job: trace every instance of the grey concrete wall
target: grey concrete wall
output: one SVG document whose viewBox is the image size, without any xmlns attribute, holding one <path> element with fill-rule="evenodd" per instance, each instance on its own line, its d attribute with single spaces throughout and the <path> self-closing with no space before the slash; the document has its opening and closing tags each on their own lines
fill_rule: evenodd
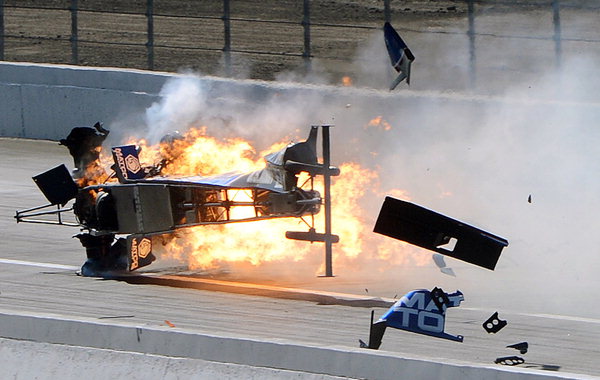
<svg viewBox="0 0 600 380">
<path fill-rule="evenodd" d="M 17 380 L 46 379 L 78 380 L 83 377 L 87 380 L 104 379 L 162 379 L 166 380 L 177 379 L 258 379 L 272 380 L 280 379 L 327 380 L 342 379 L 338 377 L 268 368 L 226 363 L 212 362 L 204 360 L 101 349 L 5 339 L 0 339 L 0 378 Z"/>
<path fill-rule="evenodd" d="M 47 65 L 8 63 L 0 63 L 0 136 L 49 139 L 56 140 L 65 137 L 73 126 L 93 125 L 97 121 L 109 122 L 118 117 L 123 110 L 138 108 L 142 110 L 156 100 L 159 91 L 169 74 L 155 74 L 138 71 L 112 70 L 103 70 L 55 65 Z"/>
<path fill-rule="evenodd" d="M 101 68 L 48 64 L 0 62 L 0 83 L 27 84 L 47 85 L 51 86 L 55 85 L 88 88 L 108 89 L 129 92 L 134 92 L 158 93 L 166 80 L 174 74 L 138 70 Z"/>
<path fill-rule="evenodd" d="M 560 106 L 565 112 L 572 112 L 586 122 L 595 123 L 600 112 L 600 104 L 544 101 L 523 101 L 509 97 L 498 98 L 457 93 L 400 91 L 390 92 L 364 89 L 278 83 L 210 77 L 198 78 L 209 92 L 212 104 L 218 107 L 221 100 L 227 104 L 221 109 L 229 109 L 237 101 L 239 105 L 238 113 L 250 112 L 276 99 L 276 104 L 297 104 L 299 109 L 305 108 L 307 112 L 294 114 L 299 125 L 324 122 L 350 126 L 360 120 L 365 123 L 375 116 L 385 114 L 388 122 L 395 125 L 444 126 L 447 118 L 460 124 L 469 123 L 477 126 L 486 118 L 486 112 L 504 111 L 513 113 L 546 114 Z M 135 111 L 141 113 L 154 102 L 160 99 L 161 88 L 168 79 L 184 76 L 180 74 L 58 65 L 0 62 L 0 136 L 49 139 L 56 140 L 64 138 L 74 126 L 92 125 L 99 120 L 109 126 Z"/>
<path fill-rule="evenodd" d="M 466 363 L 436 362 L 430 359 L 405 357 L 390 352 L 334 347 L 309 346 L 283 341 L 268 341 L 213 335 L 173 328 L 147 327 L 130 324 L 108 324 L 88 319 L 70 320 L 55 316 L 2 312 L 0 316 L 0 338 L 9 339 L 14 346 L 15 340 L 72 346 L 92 349 L 88 354 L 82 353 L 64 357 L 60 360 L 48 354 L 39 364 L 40 368 L 81 367 L 80 356 L 90 355 L 97 349 L 207 361 L 304 373 L 355 378 L 382 379 L 416 378 L 431 379 L 537 379 L 586 378 L 563 373 L 557 374 L 540 371 L 495 367 L 477 366 Z M 32 357 L 38 346 L 24 346 L 16 349 L 4 347 L 0 352 L 0 368 L 9 368 L 8 377 L 27 378 L 20 373 L 31 374 L 31 364 L 24 359 Z M 128 355 L 103 353 L 109 357 L 113 368 L 128 368 L 121 361 L 134 360 L 130 363 L 135 366 L 139 358 Z M 140 376 L 145 374 L 151 379 L 155 367 L 137 366 Z M 181 371 L 186 371 L 189 366 L 182 365 Z"/>
<path fill-rule="evenodd" d="M 186 75 L 178 74 L 107 68 L 96 68 L 62 65 L 0 62 L 0 136 L 58 140 L 65 137 L 74 126 L 90 126 L 99 120 L 107 125 L 131 114 L 133 109 L 141 113 L 154 102 L 160 99 L 159 93 L 165 82 L 169 79 Z M 291 88 L 294 96 L 304 91 L 315 92 L 314 88 L 298 86 L 287 87 L 258 81 L 243 81 L 212 77 L 203 77 L 199 79 L 209 88 L 213 99 L 225 96 L 229 97 L 233 95 L 259 102 L 277 92 Z"/>
</svg>

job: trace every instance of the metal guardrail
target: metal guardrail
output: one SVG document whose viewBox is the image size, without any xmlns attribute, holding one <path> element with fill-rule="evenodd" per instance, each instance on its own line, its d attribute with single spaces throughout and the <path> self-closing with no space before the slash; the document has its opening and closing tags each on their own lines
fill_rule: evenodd
<svg viewBox="0 0 600 380">
<path fill-rule="evenodd" d="M 54 41 L 69 41 L 71 46 L 70 63 L 79 64 L 79 44 L 94 44 L 112 46 L 146 47 L 147 68 L 152 71 L 155 66 L 155 48 L 159 48 L 222 52 L 226 75 L 231 73 L 231 53 L 238 53 L 252 55 L 264 55 L 298 57 L 303 59 L 307 70 L 310 70 L 312 57 L 314 58 L 311 41 L 311 27 L 330 28 L 342 28 L 375 30 L 380 28 L 375 26 L 346 24 L 311 22 L 311 0 L 303 0 L 302 19 L 297 21 L 283 20 L 272 20 L 238 17 L 232 17 L 230 7 L 231 0 L 223 0 L 222 15 L 182 15 L 154 12 L 154 0 L 146 0 L 145 10 L 139 12 L 102 10 L 81 8 L 77 0 L 70 0 L 70 7 L 45 7 L 26 5 L 7 5 L 4 0 L 0 0 L 0 60 L 5 60 L 5 39 L 49 40 Z M 502 0 L 463 0 L 467 7 L 467 27 L 465 32 L 415 29 L 396 27 L 401 32 L 465 35 L 468 39 L 470 75 L 471 86 L 476 84 L 476 37 L 492 37 L 510 39 L 554 40 L 555 44 L 555 64 L 560 67 L 562 59 L 562 41 L 570 41 L 600 43 L 600 39 L 588 38 L 566 38 L 562 36 L 560 12 L 564 8 L 582 8 L 582 5 L 575 5 L 559 0 L 506 1 Z M 512 34 L 480 33 L 476 31 L 476 19 L 479 7 L 489 6 L 509 6 L 536 7 L 552 11 L 553 34 L 548 36 L 532 36 Z M 299 53 L 264 50 L 256 50 L 235 48 L 235 41 L 232 41 L 231 24 L 241 22 L 275 24 L 303 27 L 303 50 Z M 223 20 L 223 48 L 202 46 L 179 46 L 155 43 L 154 21 L 156 17 L 169 18 Z M 104 41 L 79 38 L 78 17 L 80 13 L 92 13 L 145 16 L 147 20 L 147 43 Z M 71 18 L 71 29 L 69 37 L 61 37 L 10 35 L 5 33 L 5 9 L 28 9 L 62 11 L 69 11 Z M 384 21 L 389 21 L 393 18 L 389 0 L 382 0 L 384 8 Z M 600 6 L 595 6 L 586 4 L 585 9 L 600 10 Z M 315 58 L 336 59 L 345 59 L 337 57 L 319 56 Z"/>
</svg>

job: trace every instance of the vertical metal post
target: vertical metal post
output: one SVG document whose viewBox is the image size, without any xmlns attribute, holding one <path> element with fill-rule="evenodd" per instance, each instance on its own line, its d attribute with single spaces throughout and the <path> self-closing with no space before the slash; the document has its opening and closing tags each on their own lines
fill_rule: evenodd
<svg viewBox="0 0 600 380">
<path fill-rule="evenodd" d="M 560 16 L 560 0 L 553 0 L 552 3 L 553 11 L 554 39 L 555 45 L 555 49 L 556 67 L 560 69 L 562 58 L 561 33 Z"/>
<path fill-rule="evenodd" d="M 307 73 L 311 71 L 311 54 L 310 19 L 310 0 L 304 0 L 303 5 L 303 19 L 302 24 L 304 31 L 304 46 L 303 57 L 305 65 L 305 69 Z"/>
<path fill-rule="evenodd" d="M 384 12 L 385 22 L 391 23 L 391 15 L 390 0 L 384 0 Z"/>
<path fill-rule="evenodd" d="M 78 0 L 71 0 L 70 13 L 71 11 L 71 34 L 70 38 L 71 46 L 71 63 L 76 65 L 79 61 L 78 56 L 78 29 L 77 20 Z"/>
<path fill-rule="evenodd" d="M 153 16 L 153 0 L 147 0 L 147 7 L 146 11 L 147 23 L 147 45 L 146 43 L 147 51 L 147 68 L 150 70 L 154 70 L 154 39 Z"/>
<path fill-rule="evenodd" d="M 4 0 L 0 0 L 0 61 L 4 60 L 4 33 L 5 35 L 4 26 Z"/>
<path fill-rule="evenodd" d="M 0 0 L 0 61 L 4 61 L 4 0 Z"/>
<path fill-rule="evenodd" d="M 223 0 L 223 12 L 224 34 L 224 45 L 223 50 L 224 56 L 225 72 L 227 76 L 231 76 L 231 38 L 230 15 L 230 0 Z"/>
<path fill-rule="evenodd" d="M 470 84 L 471 88 L 474 88 L 476 84 L 476 62 L 475 39 L 475 25 L 474 4 L 474 0 L 467 0 L 468 4 L 468 26 L 469 28 L 467 33 L 469 37 L 469 74 Z"/>
<path fill-rule="evenodd" d="M 331 196 L 330 191 L 331 181 L 331 177 L 329 169 L 330 167 L 330 132 L 329 130 L 331 126 L 327 125 L 322 125 L 322 145 L 323 151 L 324 181 L 324 195 L 325 217 L 325 277 L 333 277 L 332 262 L 332 236 L 331 213 Z"/>
</svg>

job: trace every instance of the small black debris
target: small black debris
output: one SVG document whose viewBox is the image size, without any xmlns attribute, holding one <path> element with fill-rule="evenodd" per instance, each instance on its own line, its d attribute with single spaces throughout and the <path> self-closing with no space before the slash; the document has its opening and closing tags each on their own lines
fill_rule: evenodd
<svg viewBox="0 0 600 380">
<path fill-rule="evenodd" d="M 508 348 L 513 348 L 519 350 L 521 354 L 526 354 L 528 351 L 528 343 L 526 342 L 520 342 L 522 343 L 518 343 L 511 345 L 505 346 Z"/>
<path fill-rule="evenodd" d="M 499 331 L 507 325 L 507 322 L 504 320 L 500 320 L 498 317 L 498 312 L 496 312 L 482 324 L 483 328 L 489 333 L 495 333 Z"/>
<path fill-rule="evenodd" d="M 551 371 L 559 371 L 561 367 L 561 366 L 556 365 L 552 365 L 542 364 L 540 369 L 542 370 Z"/>
<path fill-rule="evenodd" d="M 505 357 L 500 357 L 495 360 L 495 363 L 498 364 L 506 365 L 510 366 L 514 366 L 525 363 L 525 361 L 523 358 L 516 356 L 509 356 Z"/>
<path fill-rule="evenodd" d="M 532 203 L 532 198 L 531 193 L 528 197 L 528 203 Z"/>
<path fill-rule="evenodd" d="M 132 315 L 118 315 L 116 316 L 102 316 L 97 318 L 100 319 L 111 319 L 128 318 L 133 318 L 136 316 Z"/>
<path fill-rule="evenodd" d="M 442 314 L 444 311 L 444 305 L 448 306 L 450 302 L 448 296 L 441 288 L 435 287 L 434 288 L 431 292 L 431 297 L 434 302 Z"/>
</svg>

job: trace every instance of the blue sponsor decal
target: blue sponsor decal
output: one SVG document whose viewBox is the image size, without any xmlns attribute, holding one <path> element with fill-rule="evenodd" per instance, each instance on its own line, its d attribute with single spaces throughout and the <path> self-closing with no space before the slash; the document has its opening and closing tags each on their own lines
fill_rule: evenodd
<svg viewBox="0 0 600 380">
<path fill-rule="evenodd" d="M 425 289 L 415 290 L 408 293 L 399 300 L 380 318 L 378 322 L 385 322 L 387 326 L 412 332 L 460 342 L 462 342 L 464 337 L 460 335 L 454 336 L 444 332 L 445 322 L 445 314 L 448 307 L 458 307 L 464 299 L 462 292 L 458 291 L 451 294 L 442 293 L 438 295 L 439 299 L 434 300 L 431 295 L 436 293 Z"/>
<path fill-rule="evenodd" d="M 112 147 L 113 158 L 115 162 L 116 166 L 115 170 L 120 181 L 123 182 L 130 180 L 143 179 L 145 176 L 145 172 L 140 163 L 138 156 L 138 152 L 135 145 L 128 145 L 124 146 Z"/>
<path fill-rule="evenodd" d="M 129 250 L 129 270 L 132 271 L 141 267 L 149 265 L 156 259 L 152 252 L 152 241 L 150 237 L 146 237 L 142 235 L 131 235 L 127 237 L 127 242 Z"/>
</svg>

